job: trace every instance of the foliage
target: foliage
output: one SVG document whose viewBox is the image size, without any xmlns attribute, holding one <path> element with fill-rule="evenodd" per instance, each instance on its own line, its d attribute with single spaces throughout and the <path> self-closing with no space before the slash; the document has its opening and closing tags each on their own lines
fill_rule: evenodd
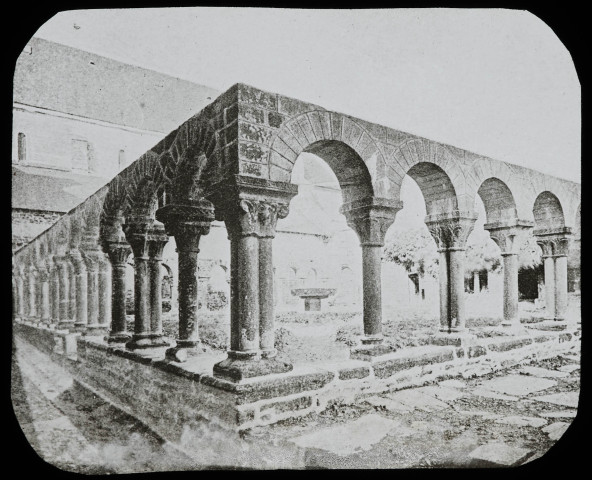
<svg viewBox="0 0 592 480">
<path fill-rule="evenodd" d="M 531 232 L 528 236 L 525 237 L 520 250 L 518 258 L 519 260 L 519 268 L 534 268 L 541 264 L 542 260 L 540 247 L 538 246 L 534 237 Z"/>
<path fill-rule="evenodd" d="M 467 245 L 465 256 L 465 275 L 469 275 L 476 271 L 480 271 L 485 270 L 495 272 L 501 268 L 501 255 L 499 249 L 490 237 L 487 231 L 483 230 L 473 232 Z"/>
<path fill-rule="evenodd" d="M 208 310 L 212 311 L 216 311 L 225 308 L 228 304 L 228 299 L 226 294 L 227 293 L 223 291 L 213 290 L 210 285 L 208 285 L 207 298 L 207 306 Z"/>
<path fill-rule="evenodd" d="M 391 238 L 385 246 L 384 251 L 384 256 L 386 260 L 396 263 L 402 266 L 410 273 L 417 273 L 421 276 L 430 275 L 435 278 L 437 274 L 438 255 L 436 245 L 432 237 L 426 229 L 410 229 L 403 231 L 397 231 Z"/>
</svg>

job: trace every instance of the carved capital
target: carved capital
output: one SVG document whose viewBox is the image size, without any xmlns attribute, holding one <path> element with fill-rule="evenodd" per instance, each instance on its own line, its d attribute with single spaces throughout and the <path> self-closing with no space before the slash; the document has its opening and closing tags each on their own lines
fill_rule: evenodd
<svg viewBox="0 0 592 480">
<path fill-rule="evenodd" d="M 473 229 L 477 216 L 472 212 L 463 212 L 457 211 L 449 214 L 429 215 L 426 217 L 425 222 L 439 249 L 464 249 L 468 238 Z"/>
<path fill-rule="evenodd" d="M 199 241 L 201 236 L 209 233 L 211 223 L 215 218 L 213 205 L 204 198 L 193 204 L 168 204 L 156 211 L 156 219 L 165 224 L 167 234 L 175 237 L 176 244 L 179 251 L 188 251 L 198 252 Z"/>
<path fill-rule="evenodd" d="M 340 210 L 344 215 L 348 224 L 357 234 L 360 240 L 361 245 L 378 246 L 383 246 L 386 233 L 388 229 L 394 221 L 397 213 L 403 206 L 402 202 L 396 202 L 391 200 L 378 198 L 368 198 L 348 203 L 343 205 Z"/>
<path fill-rule="evenodd" d="M 68 256 L 74 268 L 74 272 L 79 275 L 86 273 L 86 267 L 84 259 L 80 251 L 76 249 L 70 251 Z"/>
<path fill-rule="evenodd" d="M 544 257 L 555 256 L 567 256 L 569 253 L 569 249 L 571 237 L 571 233 L 556 233 L 554 234 L 535 234 L 537 244 L 541 247 Z"/>
<path fill-rule="evenodd" d="M 111 261 L 113 266 L 125 266 L 129 257 L 132 253 L 132 249 L 128 243 L 124 241 L 105 241 L 104 246 L 105 250 Z"/>
<path fill-rule="evenodd" d="M 485 224 L 484 229 L 489 231 L 490 237 L 499 247 L 503 255 L 514 254 L 518 254 L 521 246 L 526 236 L 532 227 L 532 222 L 514 222 L 510 225 L 492 224 Z"/>
<path fill-rule="evenodd" d="M 278 219 L 287 217 L 289 210 L 288 204 L 266 199 L 240 199 L 234 212 L 230 212 L 226 219 L 227 229 L 231 235 L 235 234 L 241 236 L 274 237 Z"/>
</svg>

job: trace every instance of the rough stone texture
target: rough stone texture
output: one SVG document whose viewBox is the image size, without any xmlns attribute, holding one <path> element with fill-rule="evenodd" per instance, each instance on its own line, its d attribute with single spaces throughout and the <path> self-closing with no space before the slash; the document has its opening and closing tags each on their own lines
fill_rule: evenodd
<svg viewBox="0 0 592 480">
<path fill-rule="evenodd" d="M 370 374 L 370 366 L 360 366 L 358 367 L 353 367 L 340 369 L 338 373 L 338 378 L 341 380 L 360 379 L 368 377 Z"/>
<path fill-rule="evenodd" d="M 369 450 L 372 446 L 380 441 L 388 434 L 399 426 L 398 422 L 376 415 L 372 414 L 363 416 L 355 421 L 343 425 L 339 425 L 326 428 L 313 433 L 303 435 L 292 439 L 295 444 L 304 448 L 317 448 L 329 451 L 339 455 L 348 455 L 357 452 Z"/>
<path fill-rule="evenodd" d="M 549 388 L 557 384 L 555 381 L 539 378 L 520 375 L 511 375 L 506 377 L 489 380 L 482 383 L 482 388 L 505 394 L 521 396 Z"/>
<path fill-rule="evenodd" d="M 570 425 L 569 423 L 561 422 L 556 422 L 542 429 L 548 435 L 550 439 L 555 441 L 560 439 L 563 435 Z"/>
<path fill-rule="evenodd" d="M 546 378 L 560 378 L 569 376 L 569 373 L 566 372 L 550 370 L 538 367 L 526 366 L 521 371 L 529 375 Z"/>
<path fill-rule="evenodd" d="M 542 417 L 547 418 L 575 418 L 577 413 L 577 411 L 567 410 L 565 411 L 543 412 L 542 411 L 539 415 Z"/>
<path fill-rule="evenodd" d="M 405 352 L 406 356 L 398 355 L 400 356 L 391 356 L 391 358 L 380 359 L 376 359 L 373 365 L 374 373 L 377 378 L 386 378 L 397 372 L 414 367 L 446 362 L 454 360 L 454 356 L 453 349 L 444 347 L 426 347 L 419 347 L 414 351 Z"/>
<path fill-rule="evenodd" d="M 570 392 L 568 393 L 560 393 L 534 397 L 535 400 L 539 401 L 568 407 L 577 408 L 579 404 L 579 392 Z"/>
<path fill-rule="evenodd" d="M 532 452 L 527 449 L 514 447 L 501 443 L 493 442 L 480 446 L 468 455 L 473 459 L 490 463 L 496 466 L 516 466 L 528 459 Z"/>
<path fill-rule="evenodd" d="M 216 377 L 237 382 L 250 378 L 263 376 L 273 374 L 283 373 L 291 371 L 293 367 L 291 364 L 272 359 L 252 360 L 244 360 L 228 358 L 214 366 L 213 372 Z"/>
<path fill-rule="evenodd" d="M 365 399 L 366 402 L 376 407 L 381 407 L 391 411 L 406 413 L 412 411 L 413 407 L 395 400 L 391 398 L 386 398 L 377 396 L 373 396 Z"/>
<path fill-rule="evenodd" d="M 267 404 L 261 406 L 260 410 L 261 414 L 269 413 L 270 409 L 273 413 L 281 413 L 289 411 L 295 411 L 305 409 L 311 406 L 313 402 L 311 396 L 303 396 L 295 399 L 279 402 L 275 402 Z"/>
<path fill-rule="evenodd" d="M 547 421 L 544 419 L 535 417 L 515 416 L 509 416 L 505 417 L 499 418 L 495 422 L 498 423 L 519 426 L 523 426 L 540 427 L 547 424 Z"/>
<path fill-rule="evenodd" d="M 424 393 L 418 389 L 413 390 L 403 390 L 388 394 L 388 397 L 400 403 L 405 404 L 411 407 L 430 412 L 430 411 L 439 410 L 450 408 L 449 405 L 426 393 Z"/>
<path fill-rule="evenodd" d="M 488 344 L 487 347 L 490 351 L 503 352 L 521 347 L 532 343 L 532 339 L 528 337 L 523 338 L 515 339 L 506 340 L 508 339 L 502 339 Z"/>
</svg>

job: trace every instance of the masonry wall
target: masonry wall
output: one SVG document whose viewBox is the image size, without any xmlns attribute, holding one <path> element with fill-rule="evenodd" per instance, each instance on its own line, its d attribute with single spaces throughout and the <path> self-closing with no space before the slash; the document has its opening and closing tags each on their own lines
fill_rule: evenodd
<svg viewBox="0 0 592 480">
<path fill-rule="evenodd" d="M 35 237 L 55 223 L 63 214 L 59 212 L 31 210 L 12 208 L 12 221 L 11 225 L 12 231 L 12 247 L 13 251 L 26 244 Z"/>
</svg>

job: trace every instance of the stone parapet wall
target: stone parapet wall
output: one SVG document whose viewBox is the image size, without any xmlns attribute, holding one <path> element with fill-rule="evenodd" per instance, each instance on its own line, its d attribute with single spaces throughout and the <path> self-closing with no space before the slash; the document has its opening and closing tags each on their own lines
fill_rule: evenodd
<svg viewBox="0 0 592 480">
<path fill-rule="evenodd" d="M 485 374 L 535 359 L 540 360 L 579 348 L 579 330 L 542 332 L 531 329 L 524 335 L 477 339 L 467 346 L 444 345 L 429 345 L 401 350 L 366 361 L 353 359 L 336 364 L 324 363 L 317 366 L 305 365 L 296 366 L 292 372 L 258 377 L 236 383 L 211 376 L 213 364 L 220 359 L 215 355 L 200 355 L 183 364 L 163 361 L 164 351 L 134 352 L 106 344 L 101 338 L 66 335 L 49 329 L 19 322 L 15 326 L 15 333 L 44 352 L 54 356 L 62 356 L 63 362 L 79 384 L 93 391 L 146 424 L 161 436 L 174 442 L 180 439 L 186 425 L 203 420 L 227 429 L 238 431 L 322 411 L 332 402 L 349 403 L 363 396 L 422 385 L 460 375 L 466 378 Z M 72 338 L 77 344 L 76 361 L 72 353 Z"/>
</svg>

